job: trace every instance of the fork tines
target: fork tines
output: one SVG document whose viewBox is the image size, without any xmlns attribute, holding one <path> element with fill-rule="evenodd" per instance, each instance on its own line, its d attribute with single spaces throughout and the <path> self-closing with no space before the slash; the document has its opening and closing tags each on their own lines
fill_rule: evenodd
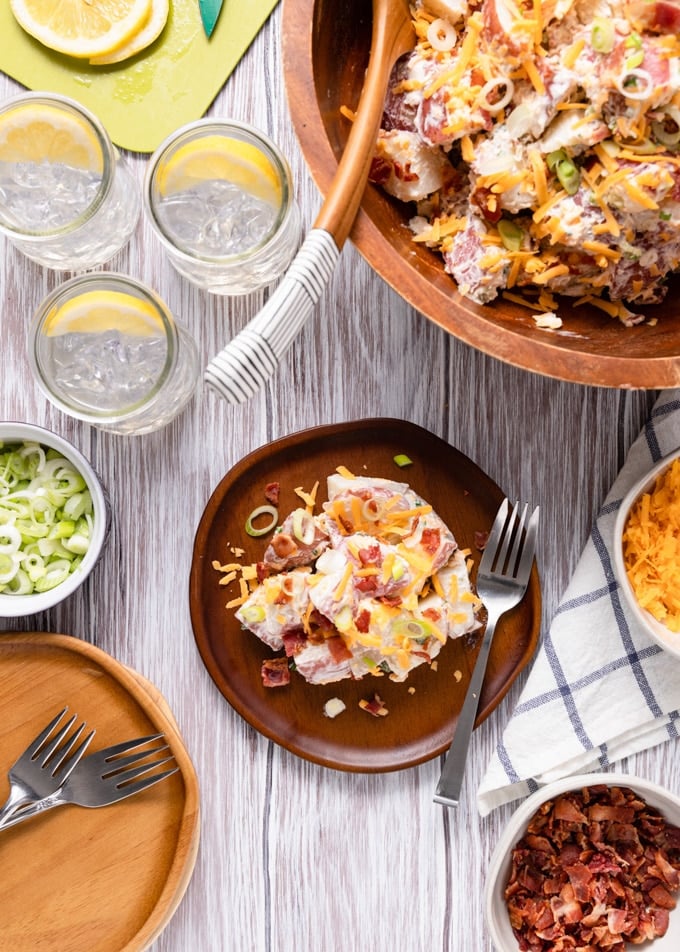
<svg viewBox="0 0 680 952">
<path fill-rule="evenodd" d="M 513 578 L 528 572 L 533 558 L 532 546 L 522 545 L 525 537 L 536 532 L 539 515 L 539 507 L 535 508 L 527 522 L 529 505 L 517 503 L 511 511 L 507 497 L 499 509 L 487 542 L 479 569 L 480 573 L 485 574 L 501 575 L 507 578 Z"/>
<path fill-rule="evenodd" d="M 139 749 L 165 736 L 161 733 L 140 738 L 135 742 L 125 742 L 110 749 L 105 761 L 105 766 L 101 773 L 102 779 L 117 779 L 116 787 L 123 790 L 135 780 L 134 789 L 140 790 L 176 772 L 178 767 L 159 773 L 151 773 L 174 760 L 174 754 L 159 759 L 155 756 L 170 750 L 169 744 Z"/>
<path fill-rule="evenodd" d="M 82 741 L 72 755 L 71 752 L 83 733 L 86 725 L 84 721 L 74 732 L 70 738 L 66 739 L 77 718 L 75 713 L 58 732 L 52 736 L 53 732 L 60 723 L 69 707 L 64 707 L 60 713 L 53 719 L 35 739 L 27 750 L 32 761 L 41 758 L 44 768 L 49 766 L 51 775 L 55 776 L 64 768 L 60 778 L 64 782 L 75 768 L 92 740 L 96 732 L 92 730 Z"/>
</svg>

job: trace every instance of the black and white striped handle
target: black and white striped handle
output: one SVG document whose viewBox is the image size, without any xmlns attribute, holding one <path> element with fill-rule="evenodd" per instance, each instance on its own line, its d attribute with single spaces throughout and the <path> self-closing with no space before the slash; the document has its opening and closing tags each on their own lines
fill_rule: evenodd
<svg viewBox="0 0 680 952">
<path fill-rule="evenodd" d="M 285 276 L 260 312 L 209 364 L 204 375 L 205 382 L 231 404 L 243 403 L 257 392 L 275 372 L 282 358 L 303 327 L 330 280 L 340 253 L 332 236 L 323 229 L 313 228 L 309 233 Z"/>
</svg>

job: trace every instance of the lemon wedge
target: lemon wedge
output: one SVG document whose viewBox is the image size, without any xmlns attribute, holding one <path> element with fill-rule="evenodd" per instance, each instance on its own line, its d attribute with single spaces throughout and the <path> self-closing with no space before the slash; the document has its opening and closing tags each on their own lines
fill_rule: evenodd
<svg viewBox="0 0 680 952">
<path fill-rule="evenodd" d="M 44 161 L 62 164 L 95 172 L 101 172 L 103 167 L 103 155 L 101 143 L 92 129 L 82 117 L 67 110 L 35 101 L 21 104 L 0 113 L 0 161 L 13 163 L 22 162 L 40 163 Z"/>
<path fill-rule="evenodd" d="M 148 19 L 151 11 L 151 0 L 10 0 L 11 9 L 17 21 L 23 29 L 50 49 L 78 58 L 88 58 L 109 54 L 125 44 L 141 29 Z"/>
<path fill-rule="evenodd" d="M 44 325 L 44 333 L 50 337 L 74 333 L 96 334 L 114 330 L 125 336 L 150 337 L 165 333 L 162 319 L 151 303 L 124 292 L 105 290 L 94 290 L 83 293 L 60 306 L 55 306 L 47 316 Z"/>
<path fill-rule="evenodd" d="M 163 30 L 167 22 L 169 14 L 169 0 L 151 0 L 151 12 L 139 31 L 135 33 L 127 42 L 113 51 L 102 55 L 91 57 L 89 61 L 92 66 L 117 64 L 135 55 L 148 47 L 156 40 Z"/>
<path fill-rule="evenodd" d="M 242 140 L 218 135 L 209 135 L 181 145 L 170 157 L 166 164 L 159 166 L 156 182 L 159 193 L 164 197 L 188 190 L 203 182 L 210 180 L 227 180 L 275 207 L 281 203 L 282 191 L 280 179 L 271 161 L 253 144 Z"/>
</svg>

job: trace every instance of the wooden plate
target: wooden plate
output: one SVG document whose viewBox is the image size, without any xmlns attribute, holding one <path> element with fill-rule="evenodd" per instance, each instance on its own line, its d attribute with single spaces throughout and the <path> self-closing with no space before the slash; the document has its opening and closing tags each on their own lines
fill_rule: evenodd
<svg viewBox="0 0 680 952">
<path fill-rule="evenodd" d="M 351 239 L 375 271 L 415 308 L 452 335 L 483 352 L 508 363 L 555 378 L 591 385 L 656 389 L 680 385 L 680 309 L 676 306 L 680 285 L 680 277 L 673 278 L 665 303 L 645 309 L 648 316 L 658 318 L 657 324 L 626 328 L 593 306 L 572 307 L 566 298 L 558 310 L 565 323 L 560 331 L 538 330 L 528 309 L 504 300 L 483 307 L 460 296 L 439 255 L 422 245 L 414 243 L 408 225 L 414 207 L 394 201 L 377 187 L 368 185 Z M 311 173 L 323 195 L 327 194 L 349 131 L 349 123 L 341 114 L 340 107 L 356 108 L 368 58 L 371 28 L 371 5 L 364 0 L 284 0 L 282 29 L 285 83 L 294 127 Z"/>
<path fill-rule="evenodd" d="M 93 751 L 126 739 L 163 731 L 181 771 L 161 783 L 118 804 L 94 810 L 67 805 L 0 833 L 2 844 L 2 936 L 0 946 L 13 952 L 93 952 L 140 952 L 152 943 L 172 917 L 192 875 L 199 841 L 199 793 L 193 767 L 166 703 L 153 686 L 94 646 L 65 635 L 40 633 L 0 634 L 1 681 L 0 692 L 0 798 L 6 799 L 5 772 L 38 731 L 66 705 L 97 732 L 92 744 Z"/>
<path fill-rule="evenodd" d="M 326 499 L 326 477 L 342 464 L 356 473 L 407 481 L 445 519 L 460 545 L 474 551 L 474 531 L 489 529 L 504 494 L 472 461 L 430 432 L 402 420 L 371 419 L 305 430 L 258 449 L 235 466 L 219 484 L 208 503 L 196 533 L 190 582 L 190 609 L 196 641 L 206 667 L 225 698 L 255 728 L 293 753 L 317 763 L 346 771 L 377 772 L 409 767 L 429 759 L 444 751 L 450 743 L 477 652 L 478 638 L 448 642 L 440 653 L 435 671 L 425 665 L 414 670 L 404 684 L 376 678 L 312 686 L 295 674 L 286 688 L 263 688 L 260 671 L 262 661 L 273 652 L 242 627 L 225 603 L 237 594 L 239 588 L 219 586 L 220 574 L 211 566 L 214 559 L 224 563 L 235 559 L 229 547 L 243 547 L 245 563 L 260 559 L 266 543 L 245 534 L 244 525 L 251 510 L 265 502 L 263 491 L 269 481 L 281 482 L 280 520 L 300 503 L 294 488 L 309 490 L 319 480 L 318 504 Z M 535 651 L 540 626 L 540 589 L 535 567 L 529 589 L 521 605 L 502 619 L 496 633 L 482 696 L 478 723 L 489 715 Z M 388 717 L 375 718 L 358 707 L 359 700 L 370 696 L 377 690 L 389 709 Z M 331 697 L 340 697 L 348 708 L 334 720 L 323 716 L 323 704 Z M 402 470 L 393 461 L 397 453 L 406 453 L 414 463 Z"/>
</svg>

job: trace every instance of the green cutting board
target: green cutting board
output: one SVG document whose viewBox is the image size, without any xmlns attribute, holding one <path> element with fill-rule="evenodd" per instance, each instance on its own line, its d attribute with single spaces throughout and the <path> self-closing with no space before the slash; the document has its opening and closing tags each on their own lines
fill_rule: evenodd
<svg viewBox="0 0 680 952">
<path fill-rule="evenodd" d="M 210 39 L 205 36 L 200 19 L 198 0 L 172 0 L 169 18 L 164 31 L 155 43 L 132 59 L 117 65 L 94 67 L 82 61 L 50 51 L 23 31 L 14 19 L 8 0 L 0 0 L 0 70 L 31 90 L 60 93 L 77 100 L 98 116 L 117 145 L 135 152 L 151 152 L 175 129 L 202 116 L 279 0 L 225 0 L 219 21 Z"/>
</svg>

